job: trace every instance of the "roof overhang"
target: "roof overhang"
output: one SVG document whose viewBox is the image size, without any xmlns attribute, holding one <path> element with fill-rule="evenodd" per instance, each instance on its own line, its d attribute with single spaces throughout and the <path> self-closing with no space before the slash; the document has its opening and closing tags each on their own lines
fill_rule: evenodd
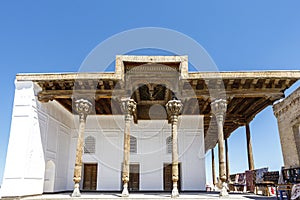
<svg viewBox="0 0 300 200">
<path fill-rule="evenodd" d="M 182 101 L 184 105 L 183 115 L 204 115 L 205 145 L 207 149 L 213 148 L 217 142 L 215 120 L 211 112 L 210 103 L 216 98 L 226 98 L 227 102 L 227 111 L 224 126 L 224 132 L 225 138 L 229 137 L 231 133 L 239 127 L 248 123 L 255 117 L 255 115 L 274 102 L 284 97 L 284 91 L 300 79 L 300 71 L 260 71 L 238 72 L 187 72 L 188 67 L 187 56 L 117 56 L 116 61 L 116 71 L 113 73 L 107 73 L 103 72 L 99 73 L 62 73 L 40 74 L 19 74 L 15 77 L 17 81 L 32 81 L 39 85 L 41 89 L 37 96 L 40 102 L 45 102 L 56 100 L 61 104 L 70 112 L 76 114 L 72 108 L 72 99 L 79 97 L 88 97 L 95 100 L 95 110 L 94 114 L 103 115 L 122 114 L 118 100 L 122 97 L 131 97 L 136 101 L 138 106 L 136 120 L 159 119 L 164 119 L 167 117 L 158 110 L 158 114 L 150 116 L 149 113 L 151 106 L 156 105 L 163 107 L 174 95 Z"/>
</svg>

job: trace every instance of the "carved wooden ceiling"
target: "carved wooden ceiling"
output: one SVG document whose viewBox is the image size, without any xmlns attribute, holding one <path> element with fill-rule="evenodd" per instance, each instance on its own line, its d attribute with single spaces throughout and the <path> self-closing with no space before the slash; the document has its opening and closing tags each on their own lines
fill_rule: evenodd
<svg viewBox="0 0 300 200">
<path fill-rule="evenodd" d="M 183 115 L 204 115 L 204 122 L 205 142 L 206 150 L 214 147 L 216 143 L 216 133 L 217 131 L 214 117 L 211 112 L 210 104 L 215 97 L 220 96 L 227 99 L 227 111 L 224 126 L 224 134 L 225 138 L 229 137 L 231 133 L 239 127 L 248 123 L 261 111 L 275 101 L 284 97 L 284 91 L 297 81 L 300 77 L 300 71 L 261 71 L 257 72 L 198 72 L 188 73 L 188 78 L 180 79 L 180 73 L 177 77 L 178 88 L 169 85 L 166 81 L 172 79 L 157 76 L 153 79 L 143 81 L 142 77 L 131 76 L 133 82 L 125 78 L 121 78 L 114 73 L 78 73 L 56 74 L 21 74 L 17 75 L 17 81 L 33 81 L 42 89 L 37 95 L 39 101 L 46 102 L 56 100 L 70 112 L 77 114 L 72 107 L 72 99 L 80 97 L 87 97 L 94 100 L 94 114 L 101 115 L 122 115 L 119 101 L 121 97 L 129 96 L 137 102 L 137 115 L 135 120 L 166 119 L 167 117 L 164 109 L 167 102 L 173 98 L 177 98 L 181 100 L 184 106 Z M 169 66 L 176 68 L 174 63 Z M 130 87 L 125 83 L 130 81 Z"/>
</svg>

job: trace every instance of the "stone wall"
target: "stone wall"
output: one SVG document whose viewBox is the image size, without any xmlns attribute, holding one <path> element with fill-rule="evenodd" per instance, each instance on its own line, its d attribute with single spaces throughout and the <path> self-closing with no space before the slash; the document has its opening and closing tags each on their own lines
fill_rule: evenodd
<svg viewBox="0 0 300 200">
<path fill-rule="evenodd" d="M 295 167 L 300 167 L 300 88 L 299 88 L 283 100 L 273 105 L 273 110 L 275 115 L 277 119 L 281 145 L 284 161 L 284 165 L 286 168 Z"/>
</svg>

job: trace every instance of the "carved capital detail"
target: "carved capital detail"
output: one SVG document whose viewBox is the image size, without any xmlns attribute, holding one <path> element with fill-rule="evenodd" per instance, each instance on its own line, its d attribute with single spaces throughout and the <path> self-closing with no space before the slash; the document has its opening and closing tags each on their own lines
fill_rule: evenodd
<svg viewBox="0 0 300 200">
<path fill-rule="evenodd" d="M 80 115 L 80 119 L 82 119 L 86 118 L 87 115 L 91 112 L 92 108 L 92 104 L 89 100 L 83 99 L 79 99 L 75 101 L 75 106 L 76 112 Z"/>
<path fill-rule="evenodd" d="M 227 101 L 224 99 L 218 99 L 214 100 L 211 104 L 211 110 L 213 114 L 217 117 L 220 116 L 224 116 L 226 112 L 227 108 Z"/>
<path fill-rule="evenodd" d="M 180 100 L 171 100 L 166 104 L 166 108 L 168 115 L 171 119 L 172 120 L 177 119 L 177 118 L 181 113 L 183 106 L 183 105 Z"/>
<path fill-rule="evenodd" d="M 121 105 L 122 110 L 125 115 L 125 120 L 129 118 L 136 112 L 136 108 L 137 104 L 133 99 L 127 98 L 125 98 L 121 100 L 122 107 Z"/>
</svg>

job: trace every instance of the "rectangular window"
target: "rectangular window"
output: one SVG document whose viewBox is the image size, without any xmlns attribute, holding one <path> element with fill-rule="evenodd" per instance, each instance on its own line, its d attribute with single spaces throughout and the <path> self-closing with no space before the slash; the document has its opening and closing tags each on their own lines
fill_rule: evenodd
<svg viewBox="0 0 300 200">
<path fill-rule="evenodd" d="M 95 152 L 95 138 L 91 136 L 89 136 L 85 138 L 84 149 L 84 154 L 94 154 Z"/>
<path fill-rule="evenodd" d="M 167 154 L 171 154 L 172 152 L 172 136 L 168 136 L 170 137 L 167 137 L 166 142 Z"/>
<path fill-rule="evenodd" d="M 130 153 L 137 153 L 137 140 L 134 136 L 130 136 Z"/>
</svg>

